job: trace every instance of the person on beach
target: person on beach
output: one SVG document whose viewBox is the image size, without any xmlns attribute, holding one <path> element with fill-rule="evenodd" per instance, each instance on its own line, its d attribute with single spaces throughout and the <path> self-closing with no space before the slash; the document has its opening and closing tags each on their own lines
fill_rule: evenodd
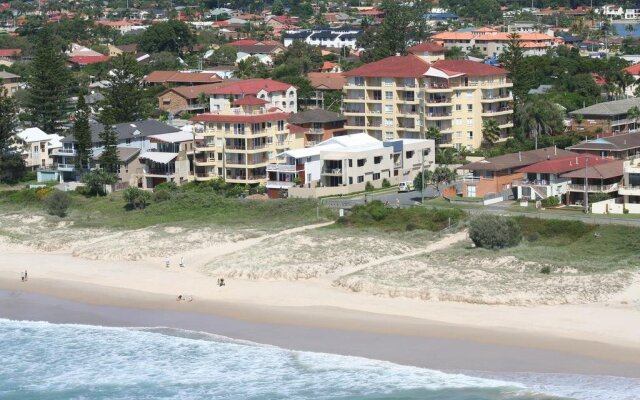
<svg viewBox="0 0 640 400">
<path fill-rule="evenodd" d="M 181 301 L 183 300 L 183 296 L 181 294 L 177 297 L 176 301 Z"/>
<path fill-rule="evenodd" d="M 224 278 L 220 278 L 219 283 L 219 285 L 220 287 L 225 286 Z"/>
<path fill-rule="evenodd" d="M 25 282 L 25 276 L 23 272 L 21 275 L 21 278 L 22 282 Z"/>
<path fill-rule="evenodd" d="M 179 265 L 180 267 L 184 267 L 184 260 L 182 256 L 180 259 L 180 263 Z"/>
<path fill-rule="evenodd" d="M 166 268 L 169 268 L 170 266 L 170 261 L 168 257 L 165 259 Z"/>
<path fill-rule="evenodd" d="M 25 270 L 24 275 L 24 281 L 28 281 L 28 277 L 27 270 Z"/>
</svg>

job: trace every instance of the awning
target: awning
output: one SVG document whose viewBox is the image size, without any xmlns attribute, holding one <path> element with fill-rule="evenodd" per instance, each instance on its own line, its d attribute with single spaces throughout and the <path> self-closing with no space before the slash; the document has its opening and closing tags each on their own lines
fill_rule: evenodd
<svg viewBox="0 0 640 400">
<path fill-rule="evenodd" d="M 167 164 L 175 159 L 178 155 L 177 153 L 155 152 L 145 152 L 138 157 L 140 158 L 147 159 L 156 162 L 156 163 Z"/>
</svg>

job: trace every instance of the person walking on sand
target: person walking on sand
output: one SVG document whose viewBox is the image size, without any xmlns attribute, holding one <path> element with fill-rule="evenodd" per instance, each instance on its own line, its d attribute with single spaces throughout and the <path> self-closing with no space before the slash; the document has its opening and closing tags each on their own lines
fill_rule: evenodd
<svg viewBox="0 0 640 400">
<path fill-rule="evenodd" d="M 168 257 L 167 256 L 165 260 L 166 268 L 169 268 L 170 266 L 170 261 Z"/>
<path fill-rule="evenodd" d="M 23 272 L 21 275 L 21 278 L 22 282 L 25 282 L 25 276 Z"/>
<path fill-rule="evenodd" d="M 184 260 L 182 256 L 180 259 L 180 263 L 179 265 L 180 267 L 184 267 Z"/>
<path fill-rule="evenodd" d="M 28 277 L 27 270 L 25 270 L 24 275 L 24 281 L 28 281 Z"/>
</svg>

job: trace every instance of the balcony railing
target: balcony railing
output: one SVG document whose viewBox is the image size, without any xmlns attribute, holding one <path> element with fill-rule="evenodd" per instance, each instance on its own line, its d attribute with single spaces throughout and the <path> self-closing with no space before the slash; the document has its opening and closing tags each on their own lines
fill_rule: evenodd
<svg viewBox="0 0 640 400">
<path fill-rule="evenodd" d="M 268 165 L 267 166 L 267 171 L 274 172 L 295 172 L 297 171 L 297 167 L 296 165 L 286 164 L 270 164 Z"/>
<path fill-rule="evenodd" d="M 570 181 L 570 179 L 561 179 L 552 181 L 544 180 L 514 180 L 512 183 L 513 186 L 548 186 L 565 183 Z"/>
<path fill-rule="evenodd" d="M 587 192 L 608 192 L 618 190 L 619 186 L 618 182 L 613 184 L 605 185 L 586 185 Z M 584 192 L 586 186 L 582 184 L 571 184 L 567 187 L 572 191 L 580 191 Z"/>
<path fill-rule="evenodd" d="M 57 153 L 64 154 L 75 154 L 75 149 L 59 148 L 58 150 L 57 148 Z"/>
<path fill-rule="evenodd" d="M 483 110 L 483 113 L 488 114 L 498 113 L 503 112 L 513 111 L 513 108 L 511 107 L 501 107 L 497 109 L 487 109 Z"/>
<path fill-rule="evenodd" d="M 428 103 L 449 103 L 451 102 L 451 98 L 429 98 L 425 100 Z"/>
<path fill-rule="evenodd" d="M 452 112 L 431 112 L 433 113 L 428 113 L 428 116 L 431 117 L 447 117 L 452 115 Z"/>
<path fill-rule="evenodd" d="M 54 167 L 59 170 L 63 170 L 70 171 L 75 170 L 75 165 L 73 164 L 69 164 L 57 163 L 59 164 L 54 164 Z"/>
<path fill-rule="evenodd" d="M 310 129 L 309 130 L 309 134 L 318 135 L 324 135 L 325 131 L 323 128 L 312 128 Z"/>
<path fill-rule="evenodd" d="M 326 168 L 322 170 L 322 173 L 326 175 L 341 175 L 342 173 L 342 169 L 340 168 Z"/>
<path fill-rule="evenodd" d="M 295 186 L 295 183 L 294 182 L 286 181 L 276 181 L 268 180 L 266 186 L 269 187 L 291 187 Z"/>
</svg>

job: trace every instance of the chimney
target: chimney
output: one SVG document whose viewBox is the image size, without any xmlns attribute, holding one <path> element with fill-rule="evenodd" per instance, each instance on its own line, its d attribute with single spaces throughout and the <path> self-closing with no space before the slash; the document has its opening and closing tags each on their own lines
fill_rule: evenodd
<svg viewBox="0 0 640 400">
<path fill-rule="evenodd" d="M 547 160 L 550 160 L 550 155 L 547 155 Z"/>
<path fill-rule="evenodd" d="M 579 165 L 579 159 L 580 158 L 576 157 L 576 165 Z"/>
<path fill-rule="evenodd" d="M 558 146 L 554 145 L 554 156 L 557 156 L 557 147 Z"/>
<path fill-rule="evenodd" d="M 519 161 L 522 161 L 521 152 L 520 150 L 518 153 Z"/>
</svg>

